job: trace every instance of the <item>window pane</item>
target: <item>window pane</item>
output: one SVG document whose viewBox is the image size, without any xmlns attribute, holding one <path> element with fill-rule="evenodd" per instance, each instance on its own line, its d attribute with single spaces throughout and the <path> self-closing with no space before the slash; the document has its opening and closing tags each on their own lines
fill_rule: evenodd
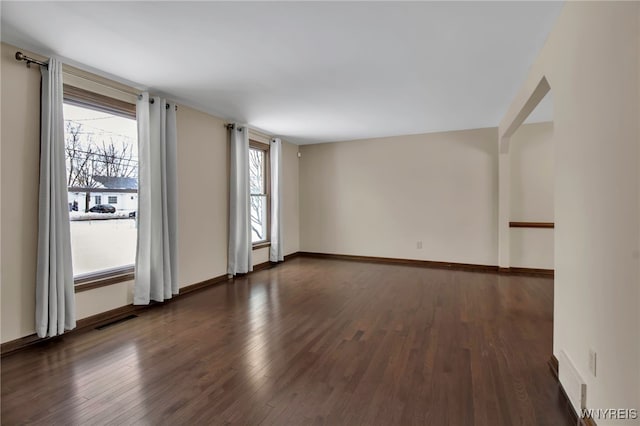
<svg viewBox="0 0 640 426">
<path fill-rule="evenodd" d="M 265 169 L 265 152 L 257 149 L 249 149 L 250 189 L 250 194 L 265 194 L 265 189 L 264 181 L 265 175 L 264 171 Z"/>
<path fill-rule="evenodd" d="M 252 241 L 253 243 L 267 240 L 267 207 L 266 196 L 260 195 L 251 195 L 251 219 Z"/>
<path fill-rule="evenodd" d="M 71 220 L 71 239 L 74 276 L 99 272 L 109 269 L 128 266 L 135 263 L 137 232 L 135 219 L 119 219 Z"/>
<path fill-rule="evenodd" d="M 137 129 L 135 120 L 88 108 L 64 104 L 65 128 L 65 147 L 73 265 L 76 276 L 135 264 L 137 232 L 136 226 L 138 157 L 137 148 Z"/>
</svg>

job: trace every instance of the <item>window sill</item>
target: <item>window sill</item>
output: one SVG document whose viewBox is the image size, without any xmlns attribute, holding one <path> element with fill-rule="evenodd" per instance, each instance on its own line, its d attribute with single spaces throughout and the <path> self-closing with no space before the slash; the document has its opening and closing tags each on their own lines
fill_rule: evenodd
<svg viewBox="0 0 640 426">
<path fill-rule="evenodd" d="M 253 244 L 253 250 L 257 250 L 263 248 L 270 247 L 270 242 L 268 241 L 264 242 L 260 242 L 255 244 Z"/>
<path fill-rule="evenodd" d="M 74 279 L 75 289 L 75 293 L 82 292 L 98 288 L 133 280 L 135 277 L 134 268 L 133 266 L 115 270 L 107 271 L 100 273 Z"/>
</svg>

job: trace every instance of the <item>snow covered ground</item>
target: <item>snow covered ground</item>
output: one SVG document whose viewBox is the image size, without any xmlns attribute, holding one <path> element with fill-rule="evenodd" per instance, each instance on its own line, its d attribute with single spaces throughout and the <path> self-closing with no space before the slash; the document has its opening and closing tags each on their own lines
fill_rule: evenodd
<svg viewBox="0 0 640 426">
<path fill-rule="evenodd" d="M 113 216 L 108 214 L 95 214 L 100 216 L 100 220 L 75 220 L 70 223 L 74 275 L 90 273 L 108 269 L 131 265 L 135 263 L 137 238 L 136 219 L 128 219 L 117 219 L 105 220 L 103 216 Z"/>
<path fill-rule="evenodd" d="M 121 210 L 114 213 L 95 213 L 87 212 L 89 213 L 73 211 L 69 212 L 69 216 L 71 221 L 96 220 L 105 220 L 110 219 L 129 218 L 129 213 L 134 210 Z"/>
</svg>

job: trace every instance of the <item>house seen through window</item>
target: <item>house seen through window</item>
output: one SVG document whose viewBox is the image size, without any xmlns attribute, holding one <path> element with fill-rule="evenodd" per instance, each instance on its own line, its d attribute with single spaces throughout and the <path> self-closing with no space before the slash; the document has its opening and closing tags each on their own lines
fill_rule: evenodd
<svg viewBox="0 0 640 426">
<path fill-rule="evenodd" d="M 135 264 L 137 235 L 136 218 L 138 203 L 138 170 L 137 129 L 134 108 L 131 113 L 114 112 L 99 103 L 70 101 L 65 95 L 64 113 L 65 129 L 65 149 L 73 265 L 75 278 L 79 278 L 129 268 Z"/>
</svg>

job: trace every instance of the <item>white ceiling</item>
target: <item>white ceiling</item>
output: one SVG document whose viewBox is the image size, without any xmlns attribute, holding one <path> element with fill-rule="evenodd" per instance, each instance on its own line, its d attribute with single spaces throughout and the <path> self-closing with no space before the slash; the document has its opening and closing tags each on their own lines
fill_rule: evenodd
<svg viewBox="0 0 640 426">
<path fill-rule="evenodd" d="M 68 62 L 168 96 L 178 101 L 226 119 L 249 123 L 253 127 L 299 144 L 496 126 L 518 90 L 563 5 L 559 2 L 187 2 L 1 2 L 1 40 L 44 55 L 57 55 Z"/>
</svg>

